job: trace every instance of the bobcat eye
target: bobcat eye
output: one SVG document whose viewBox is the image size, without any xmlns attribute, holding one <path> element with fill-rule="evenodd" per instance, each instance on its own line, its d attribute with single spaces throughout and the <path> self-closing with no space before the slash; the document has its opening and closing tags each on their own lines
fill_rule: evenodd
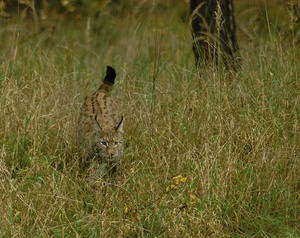
<svg viewBox="0 0 300 238">
<path fill-rule="evenodd" d="M 117 141 L 113 143 L 115 144 L 114 145 L 116 146 L 120 144 L 121 143 Z"/>
<path fill-rule="evenodd" d="M 100 144 L 106 147 L 108 146 L 108 143 L 106 141 L 102 141 L 98 143 L 100 143 Z"/>
</svg>

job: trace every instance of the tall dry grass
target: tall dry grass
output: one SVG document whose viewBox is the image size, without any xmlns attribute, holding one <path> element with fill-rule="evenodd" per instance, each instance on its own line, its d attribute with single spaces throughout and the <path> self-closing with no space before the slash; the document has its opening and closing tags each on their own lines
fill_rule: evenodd
<svg viewBox="0 0 300 238">
<path fill-rule="evenodd" d="M 237 73 L 227 72 L 220 68 L 216 71 L 212 67 L 195 69 L 189 27 L 178 20 L 177 12 L 166 9 L 162 12 L 155 8 L 119 18 L 104 10 L 99 21 L 85 20 L 57 23 L 54 31 L 50 28 L 35 36 L 27 37 L 31 30 L 20 22 L 9 20 L 1 22 L 1 107 L 0 208 L 2 212 L 0 220 L 0 233 L 2 237 L 204 237 L 299 237 L 299 156 L 300 152 L 299 119 L 299 65 L 297 61 L 298 45 L 285 43 L 279 34 L 272 32 L 272 39 L 266 38 L 264 42 L 258 35 L 249 43 L 245 40 L 240 43 L 243 60 L 242 70 Z M 103 77 L 106 64 L 117 68 L 118 77 L 113 94 L 119 102 L 125 116 L 126 150 L 119 177 L 106 183 L 90 183 L 80 177 L 76 144 L 76 126 L 79 108 L 86 94 L 97 88 Z"/>
</svg>

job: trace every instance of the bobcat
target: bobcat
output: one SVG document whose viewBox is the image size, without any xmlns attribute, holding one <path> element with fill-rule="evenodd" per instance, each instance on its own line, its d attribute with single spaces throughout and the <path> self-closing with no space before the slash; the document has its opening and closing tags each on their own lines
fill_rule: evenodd
<svg viewBox="0 0 300 238">
<path fill-rule="evenodd" d="M 102 83 L 96 92 L 87 96 L 80 112 L 78 130 L 78 144 L 83 156 L 83 169 L 86 173 L 88 177 L 100 177 L 110 172 L 115 172 L 118 165 L 120 163 L 123 152 L 123 117 L 119 113 L 116 105 L 110 95 L 116 76 L 115 69 L 107 65 L 106 75 Z"/>
</svg>

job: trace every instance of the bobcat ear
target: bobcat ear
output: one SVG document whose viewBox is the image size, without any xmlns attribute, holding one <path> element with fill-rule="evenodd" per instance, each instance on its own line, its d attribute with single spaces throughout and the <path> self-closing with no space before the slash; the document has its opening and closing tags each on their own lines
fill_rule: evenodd
<svg viewBox="0 0 300 238">
<path fill-rule="evenodd" d="M 123 132 L 123 120 L 124 122 L 123 118 L 124 120 L 123 116 L 122 114 L 120 122 L 118 124 L 115 128 L 117 132 Z"/>
</svg>

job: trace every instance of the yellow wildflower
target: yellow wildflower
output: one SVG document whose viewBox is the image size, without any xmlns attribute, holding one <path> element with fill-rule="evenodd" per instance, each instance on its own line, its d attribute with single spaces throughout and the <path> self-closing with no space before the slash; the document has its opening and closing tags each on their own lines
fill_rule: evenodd
<svg viewBox="0 0 300 238">
<path fill-rule="evenodd" d="M 173 190 L 177 188 L 177 186 L 173 184 L 172 183 L 170 187 L 171 189 L 172 190 Z"/>
<path fill-rule="evenodd" d="M 125 215 L 129 213 L 130 209 L 128 206 L 125 206 L 124 209 L 124 213 Z"/>
<path fill-rule="evenodd" d="M 182 176 L 183 175 L 180 175 L 176 176 L 172 178 L 174 181 L 177 186 L 179 183 L 185 183 L 187 180 L 187 178 Z"/>
<path fill-rule="evenodd" d="M 166 193 L 168 193 L 168 192 L 177 188 L 177 186 L 173 184 L 171 184 L 169 188 L 169 186 L 167 187 L 166 188 Z"/>
</svg>

